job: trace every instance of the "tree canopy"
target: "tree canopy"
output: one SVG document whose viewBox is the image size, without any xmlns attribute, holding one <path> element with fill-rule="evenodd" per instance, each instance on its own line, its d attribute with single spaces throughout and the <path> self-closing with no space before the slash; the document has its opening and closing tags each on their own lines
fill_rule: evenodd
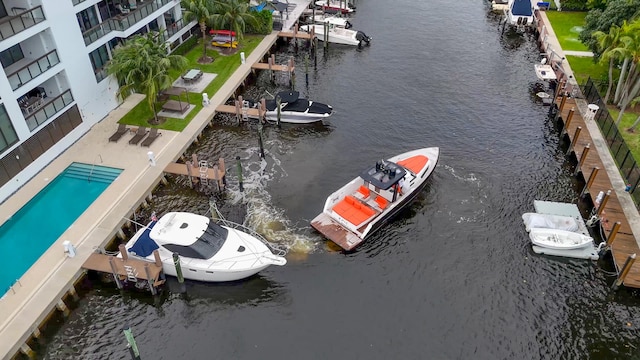
<svg viewBox="0 0 640 360">
<path fill-rule="evenodd" d="M 608 33 L 612 25 L 622 26 L 623 22 L 632 20 L 637 15 L 640 8 L 640 0 L 609 0 L 604 11 L 598 8 L 590 10 L 585 19 L 585 27 L 578 38 L 599 58 L 602 53 L 596 38 L 592 36 L 594 32 L 599 31 L 604 33 Z"/>
<path fill-rule="evenodd" d="M 122 45 L 114 49 L 111 59 L 107 66 L 107 73 L 116 77 L 119 87 L 117 94 L 120 98 L 124 99 L 133 92 L 145 94 L 150 108 L 154 112 L 154 117 L 157 122 L 157 115 L 155 109 L 155 102 L 158 94 L 171 86 L 172 81 L 168 73 L 171 69 L 184 70 L 187 65 L 187 60 L 181 55 L 169 55 L 166 43 L 160 40 L 158 33 L 150 33 L 134 37 L 128 40 Z"/>
</svg>

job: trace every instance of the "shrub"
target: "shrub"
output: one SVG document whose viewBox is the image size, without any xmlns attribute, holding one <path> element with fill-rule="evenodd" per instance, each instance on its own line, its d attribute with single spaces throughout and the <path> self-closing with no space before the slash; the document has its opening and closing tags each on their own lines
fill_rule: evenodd
<svg viewBox="0 0 640 360">
<path fill-rule="evenodd" d="M 187 53 L 196 46 L 198 41 L 198 37 L 196 36 L 192 36 L 175 48 L 172 52 L 172 54 L 179 55 L 184 55 Z"/>
<path fill-rule="evenodd" d="M 271 33 L 273 25 L 273 20 L 271 11 L 262 9 L 264 10 L 257 12 L 252 12 L 257 21 L 258 25 L 253 27 L 251 24 L 247 24 L 246 33 L 251 34 L 256 34 L 267 35 Z"/>
<path fill-rule="evenodd" d="M 561 1 L 561 7 L 563 11 L 585 11 L 588 9 L 587 6 L 587 0 L 565 0 Z"/>
</svg>

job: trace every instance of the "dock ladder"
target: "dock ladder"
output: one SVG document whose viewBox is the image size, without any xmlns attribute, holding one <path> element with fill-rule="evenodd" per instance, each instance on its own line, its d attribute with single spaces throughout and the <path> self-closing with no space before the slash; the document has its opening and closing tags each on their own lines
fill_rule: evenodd
<svg viewBox="0 0 640 360">
<path fill-rule="evenodd" d="M 242 105 L 242 115 L 243 121 L 247 122 L 248 120 L 248 111 L 250 103 L 246 100 L 243 100 Z"/>
<path fill-rule="evenodd" d="M 204 185 L 208 185 L 208 162 L 205 160 L 200 160 L 199 163 L 199 169 L 201 184 Z"/>
</svg>

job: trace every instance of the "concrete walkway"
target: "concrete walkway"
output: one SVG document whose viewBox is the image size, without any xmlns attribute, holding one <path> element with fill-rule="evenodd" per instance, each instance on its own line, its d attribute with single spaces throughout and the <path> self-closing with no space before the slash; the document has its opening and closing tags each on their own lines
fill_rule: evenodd
<svg viewBox="0 0 640 360">
<path fill-rule="evenodd" d="M 611 181 L 612 186 L 630 226 L 639 247 L 640 247 L 639 234 L 640 236 L 640 215 L 630 194 L 625 191 L 626 184 L 615 161 L 612 156 L 608 145 L 601 132 L 599 127 L 594 120 L 586 121 L 587 128 L 593 140 L 593 144 L 599 155 L 605 167 L 605 170 Z M 546 38 L 549 50 L 546 52 L 552 51 L 561 57 L 572 53 L 563 51 L 561 47 L 545 12 L 538 12 L 540 21 L 543 21 L 544 27 L 550 33 Z M 564 61 L 562 66 L 569 79 L 569 84 L 573 87 L 579 87 L 568 62 Z M 576 99 L 578 110 L 583 118 L 588 112 L 588 103 L 581 97 Z"/>
<path fill-rule="evenodd" d="M 149 148 L 128 144 L 129 134 L 116 143 L 108 142 L 108 138 L 117 129 L 117 121 L 145 98 L 141 95 L 134 94 L 100 122 L 95 125 L 76 143 L 63 153 L 0 206 L 0 214 L 11 216 L 73 162 L 91 163 L 123 169 L 121 174 L 77 220 L 39 259 L 0 300 L 0 358 L 5 359 L 11 358 L 31 336 L 68 291 L 83 273 L 81 267 L 89 255 L 113 240 L 117 232 L 161 180 L 164 168 L 181 157 L 198 136 L 213 119 L 216 107 L 226 102 L 251 71 L 251 65 L 260 61 L 278 39 L 275 31 L 265 37 L 227 81 L 210 99 L 210 104 L 199 112 L 181 133 L 161 129 L 162 135 Z M 291 10 L 284 22 L 284 29 L 290 29 L 311 0 L 289 0 Z M 63 253 L 62 242 L 69 240 L 77 249 L 76 257 L 70 258 Z M 153 151 L 157 165 L 150 166 L 147 151 Z M 218 159 L 205 159 L 213 162 Z"/>
<path fill-rule="evenodd" d="M 565 53 L 563 54 L 567 55 L 581 57 L 592 57 L 594 56 L 593 52 L 589 51 L 572 51 L 568 50 L 563 52 Z"/>
</svg>

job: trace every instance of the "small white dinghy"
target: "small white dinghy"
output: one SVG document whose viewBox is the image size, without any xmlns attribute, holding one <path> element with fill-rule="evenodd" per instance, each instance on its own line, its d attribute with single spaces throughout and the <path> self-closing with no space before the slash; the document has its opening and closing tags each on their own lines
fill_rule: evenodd
<svg viewBox="0 0 640 360">
<path fill-rule="evenodd" d="M 529 235 L 533 245 L 551 249 L 563 249 L 561 250 L 577 249 L 588 246 L 593 243 L 593 238 L 579 233 L 564 230 L 540 228 L 532 228 Z"/>
<path fill-rule="evenodd" d="M 578 220 L 572 217 L 566 216 L 555 215 L 535 213 L 524 213 L 522 217 L 527 233 L 533 228 L 542 228 L 562 230 L 576 232 L 580 230 Z"/>
</svg>

